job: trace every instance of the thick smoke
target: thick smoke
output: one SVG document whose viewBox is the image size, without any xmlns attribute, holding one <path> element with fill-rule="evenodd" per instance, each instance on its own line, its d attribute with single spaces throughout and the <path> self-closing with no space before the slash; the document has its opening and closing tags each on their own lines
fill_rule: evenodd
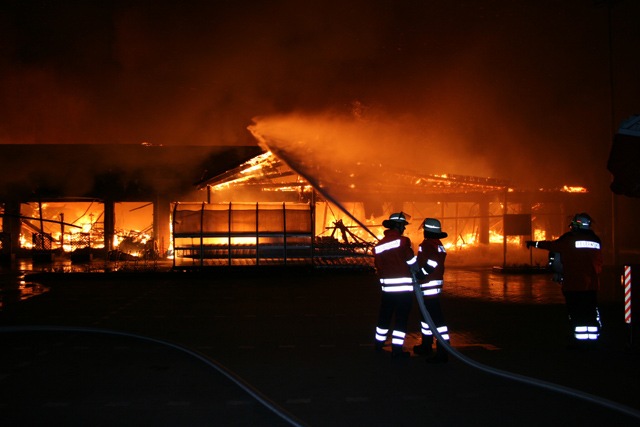
<svg viewBox="0 0 640 427">
<path fill-rule="evenodd" d="M 304 161 L 322 168 L 322 174 L 330 174 L 332 169 L 339 170 L 349 170 L 358 164 L 375 166 L 380 165 L 409 172 L 417 172 L 425 174 L 443 174 L 447 173 L 464 174 L 487 177 L 492 175 L 491 167 L 487 165 L 482 155 L 465 152 L 457 140 L 450 140 L 444 143 L 438 137 L 435 129 L 430 129 L 429 125 L 411 116 L 398 117 L 390 115 L 363 116 L 359 115 L 340 115 L 333 113 L 306 115 L 295 114 L 257 118 L 255 124 L 249 128 L 258 140 L 264 140 L 267 148 L 283 150 Z M 332 177 L 332 181 L 340 181 L 341 177 Z"/>
<path fill-rule="evenodd" d="M 327 125 L 361 135 L 368 151 L 383 154 L 398 146 L 398 161 L 420 158 L 424 168 L 507 179 L 523 186 L 550 187 L 568 184 L 609 189 L 605 165 L 613 124 L 636 112 L 639 92 L 637 55 L 629 47 L 639 43 L 639 3 L 631 0 L 614 2 L 610 28 L 606 8 L 584 0 L 520 2 L 506 0 L 433 2 L 388 0 L 311 3 L 283 0 L 271 2 L 181 2 L 121 1 L 95 2 L 5 1 L 0 8 L 0 64 L 3 70 L 0 80 L 0 143 L 68 143 L 231 145 L 255 144 L 246 128 L 254 117 L 304 112 L 306 117 L 329 110 L 349 117 L 355 104 L 362 106 L 369 129 L 332 118 Z"/>
</svg>

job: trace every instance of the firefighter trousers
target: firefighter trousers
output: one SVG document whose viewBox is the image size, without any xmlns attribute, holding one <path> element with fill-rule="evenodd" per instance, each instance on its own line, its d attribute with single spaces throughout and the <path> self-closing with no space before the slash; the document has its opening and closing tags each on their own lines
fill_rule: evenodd
<svg viewBox="0 0 640 427">
<path fill-rule="evenodd" d="M 413 296 L 412 292 L 382 292 L 380 307 L 376 331 L 376 340 L 384 343 L 393 323 L 393 330 L 392 335 L 394 345 L 402 345 L 407 329 L 409 316 L 413 300 Z"/>
</svg>

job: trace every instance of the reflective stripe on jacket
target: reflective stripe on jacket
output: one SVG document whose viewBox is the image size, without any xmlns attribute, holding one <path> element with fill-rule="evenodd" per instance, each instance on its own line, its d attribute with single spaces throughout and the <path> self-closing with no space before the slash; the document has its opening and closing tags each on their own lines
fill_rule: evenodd
<svg viewBox="0 0 640 427">
<path fill-rule="evenodd" d="M 384 231 L 385 237 L 374 247 L 374 252 L 375 256 L 374 260 L 376 271 L 381 283 L 381 288 L 383 292 L 410 292 L 413 290 L 410 266 L 415 263 L 417 259 L 414 254 L 409 237 L 401 235 L 399 231 L 390 229 Z"/>
<path fill-rule="evenodd" d="M 417 264 L 427 276 L 419 281 L 424 296 L 431 296 L 439 294 L 442 290 L 443 284 L 443 279 L 445 270 L 446 250 L 439 239 L 431 238 L 425 238 L 418 248 Z"/>
<path fill-rule="evenodd" d="M 591 230 L 574 230 L 566 233 L 556 240 L 552 241 L 541 241 L 537 242 L 536 247 L 554 252 L 560 253 L 563 267 L 563 274 L 562 289 L 568 291 L 585 291 L 598 290 L 599 286 L 599 275 L 602 270 L 603 258 L 600 238 Z"/>
</svg>

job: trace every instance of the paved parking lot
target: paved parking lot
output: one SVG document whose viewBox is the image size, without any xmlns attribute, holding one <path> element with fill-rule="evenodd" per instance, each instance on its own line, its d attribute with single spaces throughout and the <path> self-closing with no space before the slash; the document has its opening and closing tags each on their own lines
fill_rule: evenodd
<svg viewBox="0 0 640 427">
<path fill-rule="evenodd" d="M 637 425 L 640 420 L 640 358 L 630 346 L 616 293 L 602 302 L 603 338 L 600 350 L 575 353 L 564 348 L 567 330 L 563 303 L 556 285 L 543 275 L 504 275 L 485 270 L 449 269 L 443 303 L 455 350 L 461 355 L 444 365 L 430 365 L 419 356 L 393 361 L 387 352 L 375 353 L 371 343 L 380 295 L 373 275 L 367 271 L 271 269 L 217 270 L 203 273 L 87 274 L 46 274 L 35 278 L 51 290 L 23 301 L 7 302 L 0 313 L 2 351 L 0 357 L 0 422 L 13 425 L 251 425 L 371 426 L 448 425 Z M 418 305 L 412 312 L 412 330 L 406 344 L 410 347 L 418 336 Z"/>
</svg>

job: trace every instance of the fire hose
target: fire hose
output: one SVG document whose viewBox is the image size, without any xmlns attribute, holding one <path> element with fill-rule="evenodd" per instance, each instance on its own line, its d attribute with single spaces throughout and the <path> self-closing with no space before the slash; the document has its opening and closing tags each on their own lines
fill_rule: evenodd
<svg viewBox="0 0 640 427">
<path fill-rule="evenodd" d="M 126 337 L 149 342 L 172 348 L 179 351 L 187 354 L 199 360 L 215 370 L 230 380 L 266 408 L 291 425 L 298 427 L 303 427 L 307 425 L 296 419 L 293 415 L 289 414 L 275 403 L 248 384 L 235 374 L 218 362 L 210 358 L 195 351 L 174 343 L 137 334 L 118 331 L 95 328 L 73 327 L 37 326 L 14 326 L 12 327 L 0 327 L 0 333 L 7 332 L 71 332 L 84 333 L 103 334 Z"/>
<path fill-rule="evenodd" d="M 448 341 L 444 339 L 438 330 L 425 305 L 420 287 L 414 276 L 413 281 L 414 292 L 423 318 L 428 325 L 441 346 L 450 354 L 469 366 L 493 375 L 575 397 L 617 411 L 635 418 L 640 419 L 640 411 L 610 400 L 571 388 L 534 378 L 502 370 L 485 365 L 465 356 L 452 347 Z M 146 341 L 169 347 L 185 353 L 201 361 L 233 382 L 261 404 L 288 423 L 293 426 L 305 427 L 305 424 L 291 415 L 218 362 L 195 351 L 171 342 L 131 333 L 94 328 L 39 326 L 27 326 L 21 327 L 16 326 L 12 327 L 0 327 L 0 333 L 7 332 L 67 332 L 96 333 L 127 337 Z"/>
<path fill-rule="evenodd" d="M 640 419 L 640 411 L 622 404 L 607 399 L 574 389 L 542 380 L 498 369 L 482 364 L 464 355 L 455 349 L 450 345 L 449 341 L 444 339 L 438 330 L 425 305 L 420 285 L 416 279 L 415 272 L 412 272 L 413 276 L 413 286 L 417 301 L 423 318 L 436 338 L 438 342 L 447 352 L 466 364 L 470 366 L 490 374 L 534 386 L 575 397 L 625 414 L 635 418 Z"/>
</svg>

